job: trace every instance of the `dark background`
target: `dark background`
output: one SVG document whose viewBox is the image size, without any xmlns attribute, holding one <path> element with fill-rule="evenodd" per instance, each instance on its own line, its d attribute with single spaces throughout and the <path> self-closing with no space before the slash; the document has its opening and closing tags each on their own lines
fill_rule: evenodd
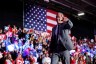
<svg viewBox="0 0 96 64">
<path fill-rule="evenodd" d="M 90 20 L 85 20 L 79 17 L 73 16 L 73 11 L 72 10 L 57 4 L 53 5 L 52 3 L 51 5 L 42 1 L 43 0 L 2 0 L 4 1 L 0 1 L 0 28 L 2 28 L 6 25 L 10 24 L 11 25 L 16 25 L 18 27 L 22 27 L 23 29 L 23 10 L 24 12 L 23 7 L 23 2 L 24 4 L 27 3 L 39 5 L 45 7 L 49 9 L 51 9 L 58 12 L 59 11 L 63 12 L 63 13 L 68 15 L 68 16 L 71 20 L 73 22 L 74 26 L 72 29 L 72 35 L 76 36 L 78 38 L 82 38 L 86 37 L 90 38 L 94 38 L 94 29 L 96 25 L 95 23 L 94 23 Z M 25 7 L 24 7 L 25 9 L 27 8 Z M 39 1 L 41 2 L 38 2 Z"/>
<path fill-rule="evenodd" d="M 12 25 L 16 25 L 18 27 L 23 27 L 23 22 L 22 24 L 23 20 L 23 2 L 19 0 L 1 0 L 0 3 L 0 28 L 2 28 L 6 25 L 10 24 L 12 27 Z"/>
</svg>

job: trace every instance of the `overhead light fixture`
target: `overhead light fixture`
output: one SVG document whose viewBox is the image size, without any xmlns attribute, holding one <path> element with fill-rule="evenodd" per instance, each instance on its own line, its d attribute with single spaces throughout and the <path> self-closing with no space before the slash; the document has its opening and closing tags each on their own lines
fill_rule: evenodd
<svg viewBox="0 0 96 64">
<path fill-rule="evenodd" d="M 82 16 L 86 14 L 84 12 L 80 12 L 79 11 L 78 16 Z"/>
<path fill-rule="evenodd" d="M 45 2 L 49 2 L 49 0 L 44 0 Z"/>
</svg>

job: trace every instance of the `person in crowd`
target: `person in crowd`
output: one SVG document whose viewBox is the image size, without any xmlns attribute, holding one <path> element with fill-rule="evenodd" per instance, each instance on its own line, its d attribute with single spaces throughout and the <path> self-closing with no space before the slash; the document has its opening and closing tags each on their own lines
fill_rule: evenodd
<svg viewBox="0 0 96 64">
<path fill-rule="evenodd" d="M 13 34 L 16 34 L 17 32 L 17 28 L 14 24 L 12 30 Z"/>
<path fill-rule="evenodd" d="M 86 64 L 86 62 L 84 58 L 85 57 L 81 55 L 78 59 L 78 64 Z"/>
<path fill-rule="evenodd" d="M 14 64 L 14 62 L 12 58 L 10 53 L 7 53 L 6 60 L 5 58 L 5 63 L 3 64 Z"/>
<path fill-rule="evenodd" d="M 85 56 L 86 57 L 85 60 L 86 60 L 86 64 L 91 64 L 91 58 L 88 54 L 87 52 Z"/>
<path fill-rule="evenodd" d="M 93 58 L 93 64 L 96 64 L 96 53 Z"/>
<path fill-rule="evenodd" d="M 38 63 L 41 64 L 42 64 L 42 58 L 43 60 L 42 54 L 40 54 L 37 60 Z"/>
<path fill-rule="evenodd" d="M 5 58 L 4 60 L 4 55 L 1 51 L 0 49 L 0 64 L 4 64 Z"/>
<path fill-rule="evenodd" d="M 17 58 L 16 59 L 15 63 L 18 64 L 23 64 L 24 62 L 24 61 L 21 54 L 19 53 Z"/>
<path fill-rule="evenodd" d="M 62 59 L 63 64 L 70 64 L 70 55 L 69 51 L 73 49 L 73 44 L 70 38 L 68 32 L 69 34 L 69 30 L 73 27 L 73 23 L 62 13 L 60 11 L 57 15 L 57 24 L 52 30 L 52 36 L 50 46 L 50 50 L 49 48 L 50 52 L 51 54 L 52 52 L 52 63 L 50 64 L 57 64 L 60 56 Z"/>
<path fill-rule="evenodd" d="M 31 53 L 29 57 L 30 64 L 34 64 L 35 63 L 35 59 Z"/>
<path fill-rule="evenodd" d="M 42 60 L 42 64 L 51 64 L 51 58 L 50 58 L 48 53 L 46 53 L 44 58 Z"/>
<path fill-rule="evenodd" d="M 2 34 L 2 29 L 0 29 L 0 34 Z"/>
<path fill-rule="evenodd" d="M 24 64 L 30 64 L 29 57 L 27 55 L 24 61 Z"/>
<path fill-rule="evenodd" d="M 76 58 L 75 60 L 74 56 L 71 56 L 70 64 L 76 64 Z"/>
</svg>

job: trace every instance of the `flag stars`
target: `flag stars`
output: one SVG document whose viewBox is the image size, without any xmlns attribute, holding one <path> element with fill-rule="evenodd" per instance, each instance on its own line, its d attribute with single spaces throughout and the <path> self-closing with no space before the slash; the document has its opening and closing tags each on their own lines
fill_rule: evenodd
<svg viewBox="0 0 96 64">
<path fill-rule="evenodd" d="M 40 9 L 38 8 L 37 8 L 38 10 Z"/>
<path fill-rule="evenodd" d="M 30 26 L 29 26 L 30 28 L 32 27 Z"/>
<path fill-rule="evenodd" d="M 39 26 L 40 28 L 42 27 L 40 26 Z"/>
<path fill-rule="evenodd" d="M 37 28 L 37 25 L 36 26 Z"/>
<path fill-rule="evenodd" d="M 34 20 L 32 19 L 31 19 L 32 21 Z"/>
<path fill-rule="evenodd" d="M 27 14 L 26 15 L 27 17 Z"/>
<path fill-rule="evenodd" d="M 37 8 L 36 11 L 37 13 Z"/>
<path fill-rule="evenodd" d="M 46 32 L 46 29 L 45 30 Z"/>
<path fill-rule="evenodd" d="M 37 19 L 39 19 L 38 17 Z"/>
<path fill-rule="evenodd" d="M 27 19 L 29 19 L 28 17 Z"/>
<path fill-rule="evenodd" d="M 40 15 L 39 18 L 41 17 Z"/>
<path fill-rule="evenodd" d="M 42 12 L 41 15 L 43 15 Z"/>
<path fill-rule="evenodd" d="M 24 26 L 27 27 L 27 25 Z"/>
<path fill-rule="evenodd" d="M 47 11 L 45 10 L 44 10 L 45 12 Z"/>
<path fill-rule="evenodd" d="M 46 23 L 46 18 L 45 21 Z"/>
<path fill-rule="evenodd" d="M 30 14 L 33 15 L 33 14 L 34 13 Z"/>
<path fill-rule="evenodd" d="M 43 30 L 42 28 L 41 30 Z"/>
<path fill-rule="evenodd" d="M 43 28 L 44 30 L 44 27 Z"/>
<path fill-rule="evenodd" d="M 32 26 L 34 25 L 32 24 L 31 24 Z"/>
<path fill-rule="evenodd" d="M 30 12 L 26 13 L 29 14 L 29 13 Z"/>
<path fill-rule="evenodd" d="M 44 15 L 44 12 L 43 13 Z"/>
<path fill-rule="evenodd" d="M 41 20 L 43 20 L 42 18 Z"/>
<path fill-rule="evenodd" d="M 37 14 L 39 15 L 39 11 Z"/>
<path fill-rule="evenodd" d="M 40 22 L 36 23 L 39 24 L 39 23 Z"/>
<path fill-rule="evenodd" d="M 38 16 L 36 15 L 35 15 L 36 17 Z"/>
<path fill-rule="evenodd" d="M 44 20 L 44 17 L 43 18 Z"/>
<path fill-rule="evenodd" d="M 31 15 L 30 16 L 31 18 Z"/>
<path fill-rule="evenodd" d="M 40 13 L 42 12 L 40 11 L 39 11 Z"/>
<path fill-rule="evenodd" d="M 43 23 L 44 25 L 44 22 Z"/>
<path fill-rule="evenodd" d="M 35 12 L 36 11 L 32 12 L 35 13 Z"/>
<path fill-rule="evenodd" d="M 35 6 L 34 7 L 35 9 Z"/>
<path fill-rule="evenodd" d="M 31 10 L 30 11 L 31 13 Z"/>
<path fill-rule="evenodd" d="M 27 23 L 28 25 L 30 24 L 28 23 Z"/>
<path fill-rule="evenodd" d="M 35 18 L 35 17 L 36 16 L 32 17 Z"/>
<path fill-rule="evenodd" d="M 40 29 L 38 28 L 37 28 L 38 30 Z"/>
<path fill-rule="evenodd" d="M 43 25 L 42 22 L 41 25 Z"/>
<path fill-rule="evenodd" d="M 28 19 L 24 20 L 27 21 L 27 20 Z"/>
<path fill-rule="evenodd" d="M 34 24 L 36 23 L 34 22 L 33 22 Z"/>
</svg>

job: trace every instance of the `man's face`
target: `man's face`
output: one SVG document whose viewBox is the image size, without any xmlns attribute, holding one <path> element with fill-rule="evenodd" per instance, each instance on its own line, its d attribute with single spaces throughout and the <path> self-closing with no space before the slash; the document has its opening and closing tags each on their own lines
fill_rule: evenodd
<svg viewBox="0 0 96 64">
<path fill-rule="evenodd" d="M 57 22 L 59 23 L 63 23 L 64 17 L 63 13 L 58 13 L 57 16 Z"/>
</svg>

